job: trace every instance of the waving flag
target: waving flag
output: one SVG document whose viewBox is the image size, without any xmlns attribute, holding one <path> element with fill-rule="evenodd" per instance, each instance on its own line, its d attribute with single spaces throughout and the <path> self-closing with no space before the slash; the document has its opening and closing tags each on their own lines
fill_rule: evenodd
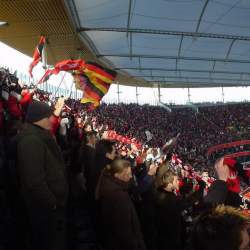
<svg viewBox="0 0 250 250">
<path fill-rule="evenodd" d="M 61 71 L 68 71 L 79 70 L 84 67 L 84 61 L 81 59 L 77 60 L 65 60 L 60 62 L 55 65 L 53 72 L 53 74 L 57 74 Z"/>
<path fill-rule="evenodd" d="M 81 103 L 92 103 L 94 107 L 94 108 L 98 106 L 99 106 L 100 102 L 103 97 L 108 91 L 110 87 L 116 76 L 116 72 L 105 68 L 98 64 L 90 62 L 84 64 L 83 70 L 79 72 L 75 72 L 73 75 L 77 89 L 81 90 L 84 92 L 83 97 L 81 101 Z"/>
<path fill-rule="evenodd" d="M 36 47 L 33 55 L 33 60 L 30 65 L 29 68 L 29 73 L 32 78 L 33 76 L 32 72 L 34 67 L 38 64 L 42 57 L 42 53 L 46 40 L 44 36 L 41 36 L 40 39 L 39 43 Z"/>
<path fill-rule="evenodd" d="M 66 60 L 59 62 L 55 65 L 54 69 L 48 69 L 38 83 L 39 84 L 49 79 L 49 77 L 53 74 L 57 75 L 59 72 L 64 71 L 68 71 L 79 70 L 84 67 L 84 61 L 81 59 L 77 60 Z"/>
</svg>

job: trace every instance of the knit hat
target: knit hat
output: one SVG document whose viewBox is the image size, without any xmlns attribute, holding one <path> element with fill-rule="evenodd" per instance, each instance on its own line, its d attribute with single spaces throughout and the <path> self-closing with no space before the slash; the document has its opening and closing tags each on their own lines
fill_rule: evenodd
<svg viewBox="0 0 250 250">
<path fill-rule="evenodd" d="M 237 162 L 235 159 L 231 158 L 224 158 L 223 164 L 228 165 L 230 168 L 234 168 Z"/>
<path fill-rule="evenodd" d="M 26 122 L 33 123 L 41 120 L 45 118 L 49 117 L 53 114 L 54 108 L 50 107 L 47 103 L 39 101 L 33 100 L 33 101 L 29 106 L 26 115 Z"/>
</svg>

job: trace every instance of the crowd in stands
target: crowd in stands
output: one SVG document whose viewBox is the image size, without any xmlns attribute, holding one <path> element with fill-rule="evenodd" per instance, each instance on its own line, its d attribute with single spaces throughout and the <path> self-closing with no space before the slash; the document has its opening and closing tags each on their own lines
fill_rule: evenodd
<svg viewBox="0 0 250 250">
<path fill-rule="evenodd" d="M 248 228 L 249 218 L 247 194 L 242 198 L 241 189 L 249 186 L 249 172 L 244 170 L 235 159 L 213 156 L 213 163 L 208 161 L 207 149 L 211 146 L 236 140 L 247 139 L 249 134 L 248 121 L 249 104 L 239 104 L 230 106 L 202 108 L 197 112 L 190 108 L 182 109 L 174 109 L 170 112 L 161 107 L 131 104 L 127 105 L 121 104 L 111 105 L 103 104 L 93 111 L 78 101 L 61 97 L 57 98 L 32 86 L 19 85 L 17 78 L 5 69 L 0 69 L 1 94 L 0 99 L 0 249 L 55 250 L 71 249 L 136 250 L 185 250 L 249 249 L 249 239 Z M 233 147 L 227 151 L 238 151 L 239 147 Z M 228 152 L 222 150 L 221 155 Z"/>
</svg>

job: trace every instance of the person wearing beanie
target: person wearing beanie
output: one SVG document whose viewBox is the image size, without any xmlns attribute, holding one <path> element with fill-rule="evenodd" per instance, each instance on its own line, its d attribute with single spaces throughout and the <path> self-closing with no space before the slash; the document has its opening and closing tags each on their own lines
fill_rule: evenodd
<svg viewBox="0 0 250 250">
<path fill-rule="evenodd" d="M 64 211 L 66 205 L 68 193 L 68 187 L 65 167 L 62 155 L 54 138 L 50 133 L 51 127 L 51 117 L 53 113 L 53 108 L 46 103 L 34 100 L 28 107 L 25 119 L 26 123 L 23 129 L 18 136 L 17 151 L 17 156 L 21 196 L 24 202 L 29 221 L 31 235 L 30 239 L 31 249 L 42 250 L 58 250 L 65 249 L 64 238 L 65 240 Z"/>
</svg>

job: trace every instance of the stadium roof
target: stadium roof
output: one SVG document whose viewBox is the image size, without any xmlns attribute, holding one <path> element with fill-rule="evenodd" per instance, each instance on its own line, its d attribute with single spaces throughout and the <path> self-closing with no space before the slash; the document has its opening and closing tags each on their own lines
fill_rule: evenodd
<svg viewBox="0 0 250 250">
<path fill-rule="evenodd" d="M 138 86 L 157 86 L 159 83 L 161 87 L 204 87 L 227 86 L 250 86 L 250 1 L 246 0 L 125 0 L 29 0 L 1 1 L 1 20 L 7 21 L 10 25 L 0 28 L 0 40 L 31 56 L 40 34 L 48 36 L 48 62 L 52 63 L 64 59 L 81 57 L 86 60 L 94 60 L 118 71 L 119 75 L 117 80 L 122 84 Z"/>
</svg>

